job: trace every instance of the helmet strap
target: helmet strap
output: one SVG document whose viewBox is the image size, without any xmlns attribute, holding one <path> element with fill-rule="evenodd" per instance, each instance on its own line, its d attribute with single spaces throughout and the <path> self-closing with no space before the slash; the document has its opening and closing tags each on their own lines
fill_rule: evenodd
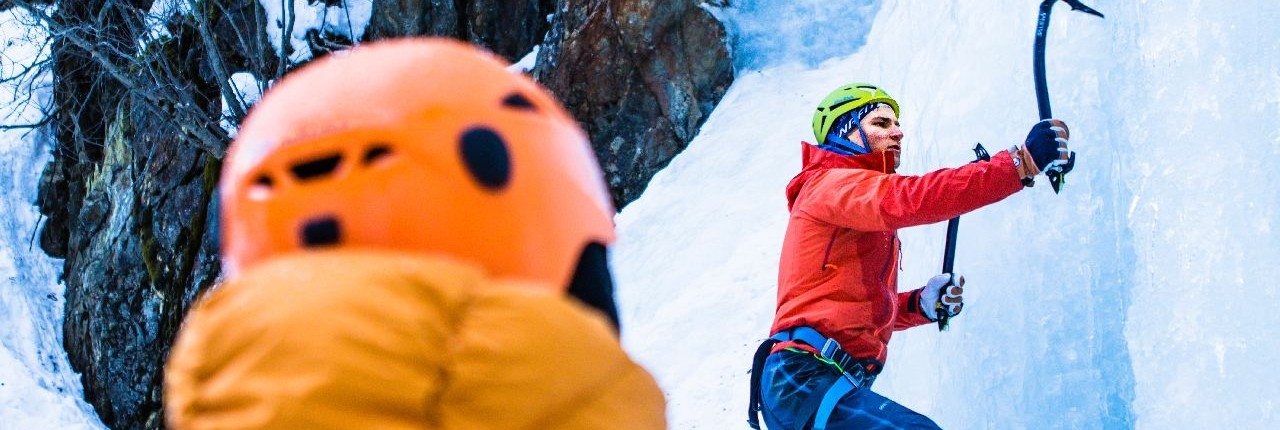
<svg viewBox="0 0 1280 430">
<path fill-rule="evenodd" d="M 835 132 L 831 132 L 827 137 L 824 144 L 818 147 L 844 155 L 857 155 L 869 153 L 869 149 L 864 145 L 860 145 L 842 136 Z M 866 137 L 860 126 L 856 128 L 865 143 Z"/>
<path fill-rule="evenodd" d="M 859 124 L 856 128 L 860 135 L 862 143 L 864 144 L 860 146 L 865 150 L 865 154 L 871 152 L 868 138 L 863 128 Z"/>
</svg>

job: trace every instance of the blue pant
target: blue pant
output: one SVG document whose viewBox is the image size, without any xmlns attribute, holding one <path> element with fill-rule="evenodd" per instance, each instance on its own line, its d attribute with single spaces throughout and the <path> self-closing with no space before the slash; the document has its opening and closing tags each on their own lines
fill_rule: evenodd
<svg viewBox="0 0 1280 430">
<path fill-rule="evenodd" d="M 762 411 L 763 419 L 769 430 L 807 430 L 813 427 L 814 408 L 829 387 L 841 376 L 829 365 L 821 362 L 808 354 L 783 350 L 770 355 L 765 362 L 761 381 Z M 830 430 L 873 429 L 940 429 L 932 420 L 864 387 L 853 391 L 842 397 L 831 415 L 826 428 Z"/>
</svg>

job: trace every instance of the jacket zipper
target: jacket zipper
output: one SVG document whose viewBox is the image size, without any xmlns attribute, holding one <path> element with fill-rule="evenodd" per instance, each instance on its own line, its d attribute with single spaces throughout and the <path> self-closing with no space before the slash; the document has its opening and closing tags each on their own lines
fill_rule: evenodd
<svg viewBox="0 0 1280 430">
<path fill-rule="evenodd" d="M 891 258 L 884 273 L 885 288 L 889 288 L 889 277 L 893 275 L 892 271 L 894 267 L 899 265 L 900 261 L 900 247 L 899 240 L 894 233 L 891 243 Z M 877 337 L 886 330 L 891 331 L 896 317 L 895 312 L 895 305 L 897 291 L 889 291 L 888 301 L 887 302 L 888 308 L 886 313 L 890 316 L 886 322 L 878 330 Z M 880 351 L 876 358 L 878 360 L 882 357 L 887 345 L 881 344 Z"/>
</svg>

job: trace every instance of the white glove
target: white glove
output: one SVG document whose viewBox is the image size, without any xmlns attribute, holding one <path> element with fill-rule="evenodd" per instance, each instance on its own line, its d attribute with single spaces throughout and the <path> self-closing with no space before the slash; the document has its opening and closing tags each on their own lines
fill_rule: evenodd
<svg viewBox="0 0 1280 430">
<path fill-rule="evenodd" d="M 962 298 L 964 279 L 962 275 L 948 274 L 944 273 L 931 278 L 921 290 L 920 297 L 921 312 L 932 321 L 937 321 L 940 309 L 949 318 L 958 315 L 963 307 L 963 298 Z"/>
</svg>

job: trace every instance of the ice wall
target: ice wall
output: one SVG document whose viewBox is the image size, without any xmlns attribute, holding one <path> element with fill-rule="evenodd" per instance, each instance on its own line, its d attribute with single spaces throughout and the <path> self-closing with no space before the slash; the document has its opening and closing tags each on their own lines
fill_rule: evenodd
<svg viewBox="0 0 1280 430">
<path fill-rule="evenodd" d="M 1268 369 L 1280 359 L 1280 313 L 1276 313 L 1280 212 L 1280 100 L 1279 3 L 1259 0 L 1222 4 L 1162 1 L 1117 2 L 1098 0 L 1088 3 L 1108 15 L 1105 20 L 1056 7 L 1048 40 L 1048 78 L 1055 114 L 1070 123 L 1079 163 L 1060 196 L 1048 189 L 1047 182 L 962 218 L 956 268 L 969 279 L 966 309 L 946 334 L 927 327 L 897 334 L 891 346 L 888 368 L 875 389 L 934 418 L 945 428 L 1273 428 L 1280 423 L 1280 387 Z M 1021 141 L 1037 118 L 1031 74 L 1031 47 L 1038 1 L 991 2 L 885 2 L 875 10 L 858 1 L 783 4 L 744 2 L 742 12 L 722 14 L 738 32 L 739 77 L 697 138 L 618 219 L 620 241 L 613 253 L 628 348 L 658 376 L 669 396 L 672 428 L 728 428 L 744 420 L 749 357 L 772 319 L 777 257 L 786 218 L 782 187 L 798 168 L 798 141 L 806 139 L 813 106 L 833 87 L 851 81 L 876 82 L 900 100 L 905 138 L 903 173 L 919 173 L 968 161 L 975 141 L 997 152 Z M 811 44 L 817 28 L 785 24 L 816 9 L 871 11 L 847 17 L 850 23 L 872 22 L 863 47 L 851 54 L 814 48 L 810 60 L 794 61 L 791 46 Z M 904 288 L 917 286 L 940 268 L 945 225 L 902 230 L 905 263 L 899 278 Z M 858 41 L 868 29 L 850 25 L 842 35 Z M 744 39 L 745 28 L 761 29 Z"/>
<path fill-rule="evenodd" d="M 1113 141 L 1123 158 L 1118 177 L 1133 194 L 1120 221 L 1132 231 L 1135 260 L 1132 296 L 1125 333 L 1132 355 L 1137 386 L 1134 408 L 1143 428 L 1274 428 L 1280 425 L 1280 389 L 1273 366 L 1280 361 L 1280 314 L 1277 310 L 1280 273 L 1280 84 L 1280 3 L 1272 1 L 1232 2 L 1229 7 L 1211 2 L 1117 2 L 1108 45 L 1116 52 L 1102 82 Z"/>
<path fill-rule="evenodd" d="M 868 27 L 880 6 L 879 2 L 872 0 L 838 1 L 816 0 L 796 0 L 783 3 L 767 0 L 730 1 L 733 7 L 715 10 L 727 27 L 730 35 L 736 70 L 754 70 L 769 66 L 792 62 L 800 63 L 810 67 L 830 58 L 855 52 L 865 44 Z"/>
</svg>

